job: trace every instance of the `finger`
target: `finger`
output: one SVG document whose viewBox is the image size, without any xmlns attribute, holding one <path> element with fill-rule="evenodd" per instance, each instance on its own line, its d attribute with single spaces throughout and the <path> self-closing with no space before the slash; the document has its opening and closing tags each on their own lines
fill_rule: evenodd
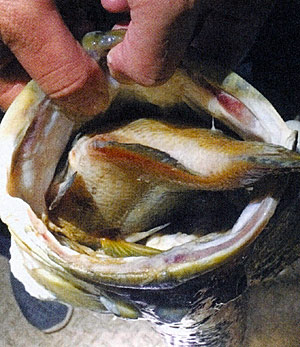
<svg viewBox="0 0 300 347">
<path fill-rule="evenodd" d="M 21 81 L 13 81 L 8 80 L 4 81 L 0 81 L 0 109 L 5 112 L 17 96 L 23 89 L 26 84 L 25 82 Z"/>
<path fill-rule="evenodd" d="M 105 109 L 108 101 L 105 76 L 98 66 L 83 50 L 66 27 L 57 11 L 53 1 L 49 0 L 20 0 L 8 1 L 0 0 L 0 30 L 2 39 L 8 46 L 31 77 L 36 80 L 43 90 L 58 103 L 72 111 L 85 115 L 95 114 Z"/>
<path fill-rule="evenodd" d="M 104 8 L 108 11 L 113 13 L 117 13 L 129 11 L 129 7 L 128 2 L 127 0 L 101 0 L 101 3 Z"/>
<path fill-rule="evenodd" d="M 128 78 L 140 84 L 148 86 L 160 84 L 170 77 L 183 55 L 192 35 L 198 11 L 197 6 L 197 2 L 180 0 L 173 1 L 159 0 L 146 1 L 128 0 L 128 5 L 130 8 L 131 19 L 124 41 L 111 50 L 107 59 L 109 68 L 112 75 L 118 79 L 122 80 Z"/>
</svg>

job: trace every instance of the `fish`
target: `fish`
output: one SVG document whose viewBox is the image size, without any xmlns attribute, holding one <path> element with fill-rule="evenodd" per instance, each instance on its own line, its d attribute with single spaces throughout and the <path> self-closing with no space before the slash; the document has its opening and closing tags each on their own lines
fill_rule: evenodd
<svg viewBox="0 0 300 347">
<path fill-rule="evenodd" d="M 123 255 L 138 256 L 145 254 L 157 254 L 157 250 L 125 240 L 133 236 L 138 241 L 142 240 L 146 231 L 153 229 L 155 221 L 159 226 L 168 223 L 169 211 L 179 207 L 191 191 L 229 191 L 252 186 L 266 177 L 300 171 L 300 154 L 280 146 L 254 141 L 241 141 L 225 135 L 219 131 L 201 128 L 174 125 L 160 120 L 141 118 L 107 132 L 85 135 L 78 139 L 69 152 L 66 172 L 50 185 L 47 198 L 50 211 L 48 224 L 51 229 L 75 241 L 96 249 L 103 249 L 105 253 L 117 256 Z"/>
<path fill-rule="evenodd" d="M 194 69 L 191 61 L 186 61 L 164 86 L 150 88 L 134 85 L 124 85 L 113 79 L 106 68 L 111 100 L 127 116 L 119 97 L 142 101 L 158 106 L 160 110 L 178 103 L 185 103 L 195 110 L 199 119 L 212 115 L 230 128 L 244 141 L 234 140 L 214 131 L 198 129 L 144 119 L 142 104 L 137 108 L 140 120 L 106 130 L 100 126 L 94 134 L 81 131 L 85 127 L 79 114 L 69 115 L 45 95 L 35 81 L 31 81 L 19 95 L 6 113 L 0 125 L 0 216 L 12 235 L 11 260 L 11 271 L 31 295 L 43 300 L 56 300 L 100 312 L 109 312 L 124 318 L 145 319 L 155 324 L 156 329 L 172 343 L 236 345 L 243 345 L 244 310 L 239 297 L 250 285 L 279 272 L 299 254 L 298 210 L 299 200 L 286 195 L 283 203 L 274 215 L 281 197 L 285 194 L 289 173 L 298 171 L 297 133 L 289 128 L 271 104 L 258 91 L 236 74 L 215 68 L 202 69 L 202 63 Z M 197 221 L 208 214 L 212 194 L 221 194 L 213 213 L 219 217 L 221 203 L 227 205 L 230 200 L 222 199 L 229 193 L 236 193 L 236 205 L 240 205 L 232 223 L 216 230 L 208 228 L 204 234 L 194 233 L 193 225 L 188 219 L 174 229 L 168 215 L 169 209 L 178 211 L 189 210 L 192 203 L 196 208 L 194 216 Z M 126 210 L 126 196 L 132 204 L 131 211 L 136 220 L 132 230 L 126 214 L 116 214 L 109 204 Z M 147 212 L 139 211 L 132 195 L 120 192 L 119 185 L 124 188 L 132 186 Z M 114 33 L 108 33 L 100 62 L 105 68 L 105 56 L 111 39 L 115 45 Z M 100 191 L 110 203 L 103 207 L 100 199 L 94 199 Z M 210 162 L 213 179 L 208 178 L 206 161 Z M 253 193 L 243 202 L 241 190 Z M 195 198 L 199 192 L 205 196 L 202 204 Z M 108 220 L 101 219 L 101 209 L 109 216 Z M 154 225 L 148 224 L 147 213 L 154 219 Z M 110 174 L 99 178 L 98 169 Z M 95 191 L 94 180 L 103 182 Z M 70 146 L 78 131 L 82 132 Z M 299 187 L 299 183 L 294 191 L 294 198 Z M 94 169 L 95 159 L 100 160 Z M 99 116 L 100 124 L 105 115 Z M 172 148 L 182 155 L 177 156 Z M 91 212 L 94 208 L 97 219 Z M 89 229 L 89 218 L 93 227 Z"/>
</svg>

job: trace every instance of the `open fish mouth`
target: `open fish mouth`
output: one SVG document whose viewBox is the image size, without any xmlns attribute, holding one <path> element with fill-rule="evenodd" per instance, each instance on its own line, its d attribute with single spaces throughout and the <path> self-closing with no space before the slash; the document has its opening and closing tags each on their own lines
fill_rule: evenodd
<svg viewBox="0 0 300 347">
<path fill-rule="evenodd" d="M 120 85 L 113 80 L 110 94 L 141 99 L 165 108 L 183 102 L 197 111 L 206 112 L 227 125 L 246 141 L 237 141 L 211 130 L 173 124 L 159 120 L 143 118 L 109 129 L 103 128 L 92 134 L 84 134 L 69 148 L 69 143 L 79 129 L 76 119 L 67 115 L 48 99 L 34 82 L 30 82 L 8 110 L 0 126 L 0 141 L 2 150 L 0 183 L 1 195 L 0 208 L 1 218 L 8 226 L 13 237 L 12 266 L 14 273 L 34 296 L 49 297 L 53 293 L 64 301 L 82 305 L 77 293 L 93 291 L 90 284 L 99 284 L 126 287 L 171 287 L 221 266 L 240 254 L 263 230 L 274 213 L 284 188 L 278 173 L 298 170 L 299 155 L 291 150 L 295 147 L 296 133 L 288 128 L 269 102 L 256 90 L 236 74 L 230 73 L 222 82 L 206 77 L 207 73 L 203 70 L 190 73 L 179 69 L 166 85 L 154 88 Z M 222 212 L 222 206 L 218 205 L 223 200 L 223 214 L 228 213 L 227 204 L 236 205 L 231 224 L 206 230 L 207 225 L 199 222 L 202 214 Z M 245 203 L 231 203 L 237 193 L 232 190 L 250 187 L 266 175 L 272 177 L 271 183 L 264 189 L 254 189 L 254 193 L 239 191 Z M 66 147 L 68 153 L 65 169 L 59 171 L 58 167 L 66 153 Z M 213 207 L 206 203 L 215 197 L 218 203 Z M 173 220 L 182 215 L 180 227 Z M 61 287 L 68 287 L 69 293 L 65 294 Z M 93 201 L 98 194 L 98 205 Z M 30 281 L 36 281 L 36 290 Z M 162 101 L 162 93 L 167 94 Z"/>
</svg>

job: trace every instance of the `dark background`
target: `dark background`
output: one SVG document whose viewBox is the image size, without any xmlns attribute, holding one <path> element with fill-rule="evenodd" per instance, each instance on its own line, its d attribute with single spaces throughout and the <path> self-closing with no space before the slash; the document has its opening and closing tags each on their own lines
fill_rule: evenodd
<svg viewBox="0 0 300 347">
<path fill-rule="evenodd" d="M 260 91 L 264 94 L 285 119 L 293 119 L 298 115 L 300 116 L 300 49 L 300 1 L 295 0 L 289 1 L 277 1 L 267 21 L 262 28 L 258 36 L 254 45 L 245 59 L 244 63 L 250 62 L 252 66 L 252 75 L 249 81 Z"/>
</svg>

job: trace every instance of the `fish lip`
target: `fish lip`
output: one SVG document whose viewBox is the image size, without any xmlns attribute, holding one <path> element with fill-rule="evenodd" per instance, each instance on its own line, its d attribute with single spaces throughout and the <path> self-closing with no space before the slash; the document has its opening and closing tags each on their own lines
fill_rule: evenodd
<svg viewBox="0 0 300 347">
<path fill-rule="evenodd" d="M 268 221 L 265 217 L 266 208 L 272 209 L 268 216 L 271 218 L 278 202 L 274 197 L 266 196 L 256 200 L 247 206 L 232 229 L 225 236 L 221 236 L 211 241 L 204 243 L 194 241 L 171 249 L 151 257 L 138 257 L 112 258 L 108 256 L 101 256 L 96 259 L 86 254 L 79 253 L 62 245 L 28 206 L 24 218 L 29 219 L 35 231 L 34 239 L 31 239 L 31 243 L 25 244 L 26 236 L 26 231 L 22 230 L 16 233 L 21 249 L 35 258 L 46 261 L 60 273 L 64 272 L 92 283 L 123 288 L 158 288 L 172 288 L 188 280 L 216 269 L 223 265 L 225 265 L 244 251 L 247 245 L 251 243 L 265 227 Z M 273 194 L 279 194 L 282 187 L 274 187 Z M 227 250 L 222 246 L 227 243 Z M 251 213 L 250 219 L 246 214 Z M 42 266 L 38 263 L 38 267 Z"/>
</svg>

